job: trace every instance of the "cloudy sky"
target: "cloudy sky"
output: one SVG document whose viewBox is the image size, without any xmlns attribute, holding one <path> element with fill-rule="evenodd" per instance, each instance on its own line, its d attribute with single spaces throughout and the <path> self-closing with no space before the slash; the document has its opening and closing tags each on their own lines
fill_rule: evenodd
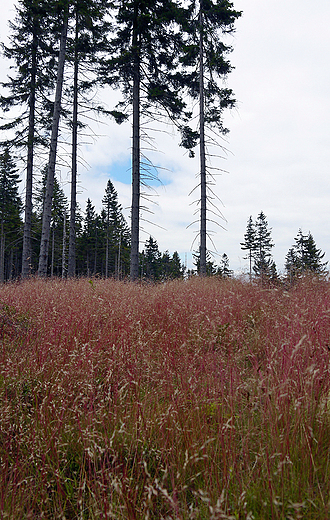
<svg viewBox="0 0 330 520">
<path fill-rule="evenodd" d="M 330 209 L 328 192 L 330 160 L 330 68 L 329 61 L 330 39 L 330 0 L 280 0 L 235 0 L 234 7 L 244 13 L 236 24 L 237 30 L 232 42 L 234 49 L 230 59 L 235 68 L 228 79 L 227 85 L 235 91 L 238 107 L 226 115 L 225 122 L 231 132 L 217 152 L 211 152 L 222 157 L 212 159 L 212 166 L 224 170 L 216 179 L 215 192 L 222 202 L 219 207 L 226 220 L 219 221 L 223 228 L 211 225 L 213 240 L 219 254 L 227 252 L 232 270 L 243 271 L 249 266 L 240 247 L 249 216 L 257 217 L 261 210 L 266 214 L 275 244 L 273 254 L 279 270 L 283 269 L 285 256 L 300 228 L 305 232 L 311 231 L 319 248 L 327 253 L 326 259 L 330 259 L 329 223 Z M 199 191 L 189 194 L 198 183 L 198 158 L 192 160 L 179 148 L 177 135 L 172 128 L 167 128 L 165 133 L 153 133 L 155 152 L 147 152 L 154 163 L 160 166 L 159 173 L 162 183 L 151 192 L 153 202 L 146 203 L 152 214 L 144 212 L 145 219 L 157 224 L 144 223 L 141 235 L 141 247 L 150 234 L 157 240 L 161 250 L 178 251 L 191 267 L 191 248 L 198 229 L 197 225 L 188 226 L 196 219 L 194 202 Z M 89 196 L 98 211 L 108 177 L 113 181 L 128 217 L 130 201 L 130 125 L 109 122 L 92 127 L 97 137 L 81 147 L 80 153 L 86 165 L 80 169 L 80 202 L 83 209 Z M 1 41 L 5 41 L 8 30 L 6 20 L 13 17 L 13 2 L 0 0 L 1 11 L 0 32 Z M 116 97 L 110 90 L 101 94 L 110 109 L 115 103 Z M 2 60 L 0 67 L 0 77 L 5 78 L 7 64 Z M 67 173 L 63 171 L 61 176 L 66 190 Z"/>
</svg>

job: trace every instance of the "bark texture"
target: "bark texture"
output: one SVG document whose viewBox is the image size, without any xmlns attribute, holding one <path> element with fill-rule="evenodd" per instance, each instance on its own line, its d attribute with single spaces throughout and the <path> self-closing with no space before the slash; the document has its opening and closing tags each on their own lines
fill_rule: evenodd
<svg viewBox="0 0 330 520">
<path fill-rule="evenodd" d="M 199 21 L 200 27 L 199 56 L 200 60 L 199 69 L 199 104 L 200 146 L 200 174 L 201 196 L 200 219 L 200 275 L 205 277 L 206 273 L 206 213 L 207 199 L 206 176 L 206 162 L 205 139 L 204 103 L 204 53 L 203 30 L 202 0 L 200 0 L 200 6 Z"/>
<path fill-rule="evenodd" d="M 131 248 L 130 271 L 130 277 L 131 281 L 137 280 L 139 275 L 139 236 L 140 214 L 140 65 L 138 45 L 139 43 L 137 23 L 137 7 L 135 7 L 135 11 L 133 31 L 134 68 L 133 85 L 133 122 L 132 151 L 132 195 L 131 218 Z"/>
<path fill-rule="evenodd" d="M 63 82 L 66 47 L 68 24 L 68 13 L 66 13 L 61 34 L 56 85 L 54 108 L 51 134 L 51 138 L 48 169 L 45 197 L 43 211 L 42 230 L 39 260 L 38 275 L 42 277 L 47 276 L 48 257 L 50 230 L 52 205 L 56 159 L 58 134 L 61 106 L 61 102 Z"/>
<path fill-rule="evenodd" d="M 33 41 L 31 61 L 31 78 L 29 104 L 28 140 L 27 149 L 26 187 L 25 196 L 25 212 L 23 236 L 22 267 L 22 277 L 24 278 L 28 277 L 31 272 L 31 252 L 32 254 L 31 241 L 32 213 L 32 199 L 33 177 L 33 162 L 34 146 L 35 124 L 35 113 L 36 91 L 37 58 L 37 49 L 38 45 L 36 36 L 34 36 Z"/>
</svg>

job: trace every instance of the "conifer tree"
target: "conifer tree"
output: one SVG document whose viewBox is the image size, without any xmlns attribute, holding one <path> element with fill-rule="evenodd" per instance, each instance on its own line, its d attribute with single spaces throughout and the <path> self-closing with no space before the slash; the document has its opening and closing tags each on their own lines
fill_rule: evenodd
<svg viewBox="0 0 330 520">
<path fill-rule="evenodd" d="M 176 250 L 171 257 L 168 251 L 165 251 L 161 256 L 160 279 L 165 280 L 170 279 L 183 278 L 185 270 L 183 266 L 179 255 Z"/>
<path fill-rule="evenodd" d="M 98 272 L 98 261 L 100 256 L 102 244 L 98 241 L 101 237 L 103 240 L 101 221 L 100 217 L 96 212 L 91 200 L 88 198 L 86 203 L 86 207 L 84 216 L 83 229 L 77 243 L 77 250 L 79 267 L 80 273 L 89 276 L 94 275 Z"/>
<path fill-rule="evenodd" d="M 158 247 L 157 241 L 150 236 L 145 245 L 145 249 L 142 254 L 143 260 L 143 264 L 142 275 L 145 277 L 154 281 L 160 280 L 162 275 L 161 268 L 161 254 Z"/>
<path fill-rule="evenodd" d="M 102 200 L 103 207 L 105 212 L 106 249 L 105 268 L 105 276 L 108 277 L 110 272 L 114 274 L 117 269 L 117 277 L 120 278 L 120 275 L 122 262 L 127 260 L 127 254 L 130 244 L 130 232 L 122 212 L 122 208 L 118 201 L 118 195 L 113 184 L 109 178 L 106 188 L 105 194 Z"/>
<path fill-rule="evenodd" d="M 286 273 L 290 283 L 295 279 L 298 273 L 300 266 L 298 265 L 299 263 L 294 247 L 291 247 L 288 252 L 285 258 L 285 266 Z"/>
<path fill-rule="evenodd" d="M 109 2 L 104 0 L 76 0 L 73 7 L 74 29 L 74 35 L 72 39 L 69 38 L 69 59 L 73 65 L 73 87 L 69 90 L 72 95 L 72 140 L 71 169 L 71 192 L 70 215 L 68 271 L 68 277 L 75 276 L 76 252 L 76 207 L 78 138 L 78 128 L 83 124 L 78 120 L 79 110 L 79 100 L 89 108 L 99 111 L 105 111 L 100 105 L 94 107 L 91 101 L 91 91 L 96 85 L 96 69 L 98 65 L 98 56 L 107 50 L 106 39 L 110 24 L 104 19 L 109 7 Z M 86 101 L 86 96 L 90 97 Z"/>
<path fill-rule="evenodd" d="M 253 255 L 254 259 L 254 264 L 253 268 L 256 275 L 260 277 L 263 283 L 270 275 L 273 263 L 271 252 L 271 250 L 274 246 L 271 236 L 271 228 L 268 227 L 268 223 L 265 214 L 261 211 L 257 218 L 255 225 L 255 247 Z"/>
<path fill-rule="evenodd" d="M 169 279 L 171 276 L 171 257 L 168 250 L 167 250 L 161 254 L 161 278 L 164 280 Z"/>
<path fill-rule="evenodd" d="M 216 274 L 217 272 L 217 267 L 215 261 L 213 260 L 209 251 L 207 251 L 206 254 L 206 276 L 212 276 Z M 197 253 L 193 254 L 194 262 L 198 274 L 201 275 L 200 268 L 201 270 L 201 266 L 200 257 L 201 259 L 200 249 Z"/>
<path fill-rule="evenodd" d="M 322 262 L 325 254 L 321 249 L 317 248 L 315 241 L 310 231 L 305 236 L 300 228 L 297 235 L 295 238 L 295 244 L 291 247 L 286 256 L 285 268 L 287 273 L 288 278 L 292 281 L 300 275 L 307 272 L 314 273 L 318 275 L 324 274 L 328 262 Z"/>
<path fill-rule="evenodd" d="M 56 176 L 54 176 L 54 183 L 51 213 L 50 232 L 50 240 L 49 247 L 50 253 L 47 265 L 47 272 L 52 276 L 64 276 L 66 269 L 66 259 L 67 241 L 66 232 L 68 225 L 67 219 L 68 211 L 68 202 L 64 192 Z M 34 200 L 36 212 L 36 217 L 39 222 L 38 231 L 39 229 L 39 240 L 41 233 L 42 217 L 45 197 L 48 169 L 46 166 L 42 173 L 42 177 L 37 185 Z"/>
<path fill-rule="evenodd" d="M 225 253 L 224 252 L 221 258 L 220 265 L 218 270 L 218 274 L 220 274 L 222 278 L 226 278 L 224 279 L 231 278 L 233 274 L 233 272 L 229 266 L 229 259 L 227 254 Z"/>
<path fill-rule="evenodd" d="M 182 264 L 180 257 L 177 251 L 175 251 L 170 259 L 170 277 L 174 279 L 175 278 L 183 278 L 185 270 L 185 268 Z"/>
<path fill-rule="evenodd" d="M 199 127 L 198 132 L 194 131 L 188 126 L 182 126 L 182 145 L 191 149 L 199 137 L 200 164 L 200 275 L 205 276 L 207 272 L 207 202 L 213 207 L 208 210 L 222 217 L 218 209 L 210 200 L 210 196 L 214 198 L 214 194 L 208 182 L 207 175 L 207 146 L 206 128 L 211 127 L 221 134 L 225 134 L 229 131 L 224 128 L 222 116 L 224 109 L 233 107 L 235 103 L 232 90 L 225 88 L 219 84 L 219 79 L 224 80 L 230 72 L 232 68 L 226 56 L 232 50 L 230 46 L 224 43 L 224 35 L 234 31 L 234 23 L 241 13 L 233 9 L 233 4 L 226 0 L 192 0 L 186 10 L 186 19 L 181 22 L 186 38 L 182 50 L 181 62 L 185 72 L 184 79 L 190 95 L 199 102 Z"/>
<path fill-rule="evenodd" d="M 5 280 L 5 251 L 6 247 L 11 250 L 17 246 L 17 236 L 20 237 L 21 227 L 21 223 L 20 214 L 22 206 L 18 191 L 19 177 L 18 171 L 7 147 L 0 156 L 0 281 L 2 284 Z M 8 270 L 11 272 L 11 265 Z"/>
<path fill-rule="evenodd" d="M 58 3 L 59 13 L 62 23 L 59 52 L 58 58 L 55 97 L 53 109 L 52 123 L 50 144 L 48 169 L 44 204 L 43 209 L 42 229 L 39 258 L 38 275 L 43 277 L 47 275 L 47 270 L 49 246 L 49 242 L 51 218 L 52 202 L 54 186 L 55 167 L 56 163 L 58 135 L 61 110 L 62 93 L 67 40 L 69 13 L 69 0 L 64 0 Z"/>
<path fill-rule="evenodd" d="M 251 282 L 252 276 L 252 267 L 253 255 L 255 250 L 257 246 L 256 241 L 256 232 L 252 217 L 251 215 L 248 220 L 246 231 L 244 235 L 244 242 L 241 243 L 241 249 L 248 251 L 248 255 L 244 258 L 249 260 L 249 277 Z"/>
<path fill-rule="evenodd" d="M 0 103 L 3 110 L 8 114 L 12 108 L 20 108 L 20 113 L 1 126 L 1 130 L 14 130 L 14 137 L 9 138 L 10 145 L 19 148 L 25 148 L 27 153 L 26 166 L 25 210 L 22 263 L 22 276 L 26 277 L 30 273 L 31 253 L 32 194 L 33 184 L 33 174 L 35 145 L 47 145 L 47 131 L 50 106 L 47 95 L 53 90 L 53 41 L 50 20 L 52 16 L 52 3 L 44 0 L 19 0 L 16 9 L 16 16 L 13 22 L 10 22 L 10 45 L 2 48 L 4 55 L 15 63 L 10 67 L 15 70 L 15 74 L 9 76 L 7 81 L 2 83 L 6 93 L 0 97 Z"/>
<path fill-rule="evenodd" d="M 132 194 L 131 217 L 131 252 L 130 275 L 132 281 L 138 279 L 139 267 L 139 231 L 140 227 L 141 165 L 141 113 L 150 110 L 153 106 L 164 109 L 165 113 L 174 119 L 182 114 L 184 107 L 178 88 L 179 84 L 176 75 L 178 64 L 178 44 L 180 36 L 175 26 L 177 7 L 173 0 L 119 0 L 115 1 L 114 34 L 110 42 L 110 58 L 105 62 L 101 71 L 104 82 L 109 83 L 113 86 L 122 88 L 123 100 L 112 113 L 118 123 L 123 122 L 127 118 L 131 107 L 132 113 Z"/>
</svg>

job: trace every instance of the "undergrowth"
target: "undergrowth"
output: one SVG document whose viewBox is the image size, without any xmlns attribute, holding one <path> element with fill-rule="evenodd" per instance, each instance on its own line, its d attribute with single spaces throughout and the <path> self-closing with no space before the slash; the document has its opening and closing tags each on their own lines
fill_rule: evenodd
<svg viewBox="0 0 330 520">
<path fill-rule="evenodd" d="M 108 280 L 43 281 L 34 280 L 2 286 L 0 296 L 0 518 L 25 519 L 189 519 L 265 520 L 270 519 L 326 519 L 330 517 L 330 422 L 329 353 L 330 327 L 330 286 L 325 281 L 305 280 L 291 289 L 266 289 L 236 280 L 213 279 L 176 281 L 160 285 L 146 286 Z"/>
</svg>

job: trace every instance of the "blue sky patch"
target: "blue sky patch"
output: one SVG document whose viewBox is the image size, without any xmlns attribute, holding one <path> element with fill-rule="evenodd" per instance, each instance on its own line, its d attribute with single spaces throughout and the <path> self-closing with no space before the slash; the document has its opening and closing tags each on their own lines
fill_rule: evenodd
<svg viewBox="0 0 330 520">
<path fill-rule="evenodd" d="M 162 168 L 158 168 L 154 166 L 146 159 L 142 159 L 141 166 L 141 181 L 147 185 L 156 187 L 163 185 L 168 185 L 169 181 L 164 180 L 162 177 Z M 131 158 L 126 158 L 126 159 L 114 162 L 108 168 L 107 172 L 110 178 L 119 182 L 126 184 L 131 184 Z"/>
</svg>

